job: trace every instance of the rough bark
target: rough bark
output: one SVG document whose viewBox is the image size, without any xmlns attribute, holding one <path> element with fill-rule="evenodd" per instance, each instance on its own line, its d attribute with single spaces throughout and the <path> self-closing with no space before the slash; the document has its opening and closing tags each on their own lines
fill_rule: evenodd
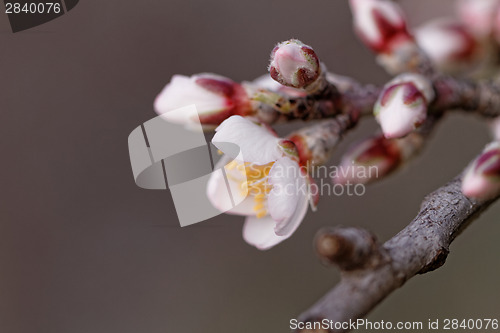
<svg viewBox="0 0 500 333">
<path fill-rule="evenodd" d="M 460 176 L 440 188 L 425 198 L 415 219 L 404 229 L 383 245 L 375 245 L 374 238 L 368 237 L 366 231 L 350 228 L 349 230 L 337 229 L 322 231 L 317 237 L 316 247 L 322 258 L 341 267 L 342 275 L 341 281 L 319 301 L 299 316 L 299 320 L 304 322 L 328 319 L 334 322 L 347 322 L 364 316 L 391 293 L 417 274 L 422 274 L 443 266 L 449 252 L 449 247 L 453 240 L 485 209 L 495 200 L 479 201 L 469 199 L 461 193 L 461 180 Z M 348 330 L 329 330 L 305 331 L 301 332 L 344 332 Z M 369 256 L 366 249 L 372 249 Z"/>
</svg>

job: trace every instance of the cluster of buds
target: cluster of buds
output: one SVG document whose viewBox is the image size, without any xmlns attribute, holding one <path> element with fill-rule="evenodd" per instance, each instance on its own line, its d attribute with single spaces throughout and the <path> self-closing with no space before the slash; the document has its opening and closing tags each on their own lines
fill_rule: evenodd
<svg viewBox="0 0 500 333">
<path fill-rule="evenodd" d="M 409 34 L 406 23 L 406 19 L 402 10 L 399 5 L 389 0 L 350 0 L 350 4 L 354 20 L 354 27 L 356 32 L 367 46 L 377 53 L 384 53 L 389 54 L 402 44 L 408 43 L 413 43 L 413 37 Z"/>
<path fill-rule="evenodd" d="M 189 118 L 191 115 L 175 112 L 170 112 L 185 106 L 194 104 L 198 112 L 199 120 L 201 124 L 207 127 L 213 127 L 219 124 L 226 119 L 233 115 L 249 115 L 251 112 L 251 105 L 247 94 L 243 86 L 227 78 L 213 74 L 198 74 L 190 77 L 179 75 L 174 75 L 169 83 L 165 87 L 157 97 L 154 103 L 155 111 L 168 121 L 184 125 L 189 125 L 198 120 Z"/>
<path fill-rule="evenodd" d="M 419 126 L 426 120 L 428 105 L 434 98 L 434 91 L 430 80 L 423 76 L 418 74 L 402 74 L 391 81 L 385 86 L 374 108 L 374 114 L 381 127 L 386 138 L 400 138 L 406 136 Z"/>
<path fill-rule="evenodd" d="M 476 199 L 485 200 L 491 199 L 500 194 L 500 143 L 498 140 L 487 145 L 479 157 L 471 163 L 464 175 L 462 183 L 462 191 L 467 197 Z"/>
<path fill-rule="evenodd" d="M 415 133 L 401 139 L 387 139 L 384 135 L 379 135 L 363 140 L 352 145 L 343 156 L 339 165 L 339 170 L 333 179 L 335 184 L 366 184 L 380 179 L 386 177 L 401 166 L 418 152 L 423 144 L 423 138 L 419 135 Z"/>
<path fill-rule="evenodd" d="M 321 72 L 321 67 L 319 59 L 313 49 L 309 46 L 296 39 L 292 39 L 278 44 L 272 51 L 269 68 L 270 76 L 276 81 L 285 86 L 300 89 L 311 90 L 315 88 L 314 84 L 320 76 Z"/>
<path fill-rule="evenodd" d="M 440 70 L 444 72 L 453 73 L 464 69 L 473 64 L 477 57 L 479 50 L 479 46 L 475 38 L 463 24 L 455 20 L 443 19 L 438 19 L 425 24 L 415 30 L 415 37 L 418 45 L 427 55 L 435 66 Z"/>
</svg>

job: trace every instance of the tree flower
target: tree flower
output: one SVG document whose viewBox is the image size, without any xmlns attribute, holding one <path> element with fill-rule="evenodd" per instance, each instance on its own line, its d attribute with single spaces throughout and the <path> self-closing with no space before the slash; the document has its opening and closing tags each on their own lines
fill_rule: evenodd
<svg viewBox="0 0 500 333">
<path fill-rule="evenodd" d="M 469 166 L 465 173 L 462 184 L 462 191 L 464 195 L 470 198 L 480 199 L 484 200 L 491 199 L 500 194 L 500 142 L 496 141 L 487 145 L 480 156 Z"/>
<path fill-rule="evenodd" d="M 174 75 L 170 83 L 166 85 L 154 102 L 155 111 L 165 119 L 172 122 L 184 125 L 188 125 L 194 121 L 189 115 L 177 112 L 169 112 L 180 108 L 186 106 L 194 104 L 197 109 L 201 125 L 216 126 L 232 115 L 246 115 L 251 112 L 250 101 L 244 88 L 239 84 L 227 78 L 213 74 L 204 73 L 195 75 L 189 77 L 181 75 Z"/>
<path fill-rule="evenodd" d="M 415 74 L 402 74 L 391 81 L 385 86 L 374 108 L 374 114 L 381 127 L 386 138 L 399 138 L 405 136 L 421 125 L 425 120 L 427 116 L 427 107 L 434 97 L 433 87 L 428 79 L 421 75 Z"/>
<path fill-rule="evenodd" d="M 416 29 L 415 36 L 417 43 L 439 69 L 448 72 L 452 72 L 458 70 L 471 63 L 478 50 L 478 45 L 475 39 L 461 23 L 453 20 L 443 19 L 438 19 L 430 22 Z"/>
<path fill-rule="evenodd" d="M 413 40 L 406 27 L 406 19 L 402 10 L 398 4 L 388 0 L 350 0 L 350 4 L 354 20 L 354 27 L 356 32 L 367 46 L 377 53 L 391 53 L 395 46 L 401 43 L 405 43 Z"/>
<path fill-rule="evenodd" d="M 279 138 L 265 126 L 256 124 L 248 119 L 240 116 L 232 116 L 221 124 L 216 130 L 212 143 L 223 152 L 231 155 L 235 154 L 227 148 L 227 143 L 239 146 L 240 152 L 236 157 L 224 155 L 217 167 L 224 167 L 232 197 L 241 203 L 228 211 L 229 203 L 224 201 L 224 196 L 219 195 L 226 187 L 225 178 L 219 173 L 214 173 L 207 186 L 207 194 L 214 207 L 222 211 L 234 214 L 247 216 L 243 228 L 243 236 L 246 242 L 262 250 L 268 249 L 290 237 L 300 224 L 305 216 L 310 197 L 310 192 L 307 175 L 299 166 L 297 152 L 293 143 Z"/>
</svg>

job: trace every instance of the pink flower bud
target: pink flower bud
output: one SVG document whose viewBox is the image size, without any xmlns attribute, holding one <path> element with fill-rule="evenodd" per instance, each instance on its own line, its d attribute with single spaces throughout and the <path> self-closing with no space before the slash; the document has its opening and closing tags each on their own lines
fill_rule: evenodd
<svg viewBox="0 0 500 333">
<path fill-rule="evenodd" d="M 439 69 L 448 72 L 452 72 L 458 70 L 471 63 L 478 50 L 478 45 L 475 39 L 463 25 L 457 21 L 440 19 L 427 23 L 416 30 L 415 36 L 417 43 Z"/>
<path fill-rule="evenodd" d="M 401 164 L 403 156 L 401 149 L 396 140 L 386 139 L 383 135 L 379 135 L 354 144 L 342 158 L 338 171 L 335 175 L 333 181 L 337 184 L 345 184 L 349 183 L 356 184 L 365 184 L 387 175 L 397 168 Z"/>
<path fill-rule="evenodd" d="M 200 120 L 202 125 L 217 125 L 226 119 L 233 115 L 246 115 L 251 113 L 250 103 L 247 95 L 243 87 L 239 84 L 227 78 L 212 74 L 198 74 L 190 77 L 179 75 L 174 75 L 171 80 L 157 97 L 154 104 L 155 111 L 169 121 L 186 125 L 194 121 L 188 115 L 184 116 L 177 112 L 168 112 L 193 104 L 196 106 Z"/>
<path fill-rule="evenodd" d="M 312 48 L 295 39 L 291 39 L 277 45 L 273 50 L 271 54 L 271 59 L 269 69 L 271 77 L 278 82 L 286 86 L 297 88 L 305 88 L 317 80 L 321 72 L 319 60 L 316 54 Z"/>
<path fill-rule="evenodd" d="M 457 4 L 458 15 L 467 28 L 476 36 L 480 38 L 488 37 L 493 32 L 494 26 L 495 16 L 499 8 L 500 2 L 499 0 L 460 0 Z"/>
<path fill-rule="evenodd" d="M 391 53 L 395 46 L 402 42 L 406 42 L 413 39 L 407 30 L 406 23 L 406 19 L 402 10 L 399 5 L 392 1 L 388 0 L 350 0 L 350 4 L 354 19 L 354 26 L 355 30 L 365 44 L 377 53 Z"/>
<path fill-rule="evenodd" d="M 407 135 L 424 122 L 427 116 L 427 108 L 428 104 L 434 97 L 433 89 L 429 80 L 423 76 L 416 74 L 402 74 L 387 84 L 384 88 L 374 108 L 374 114 L 381 127 L 386 138 L 399 138 Z"/>
<path fill-rule="evenodd" d="M 500 142 L 496 141 L 487 145 L 480 156 L 471 164 L 465 173 L 462 184 L 462 191 L 465 196 L 476 199 L 485 200 L 493 198 L 500 194 Z"/>
</svg>

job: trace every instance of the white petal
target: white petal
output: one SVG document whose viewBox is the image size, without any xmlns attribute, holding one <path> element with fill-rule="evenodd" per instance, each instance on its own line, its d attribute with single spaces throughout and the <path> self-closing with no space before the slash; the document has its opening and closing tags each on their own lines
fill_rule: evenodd
<svg viewBox="0 0 500 333">
<path fill-rule="evenodd" d="M 492 190 L 493 186 L 491 186 L 491 180 L 474 173 L 470 172 L 466 174 L 462 183 L 462 191 L 464 195 L 470 198 L 488 198 L 495 194 L 495 190 Z"/>
<path fill-rule="evenodd" d="M 228 177 L 228 182 L 231 195 L 233 199 L 232 202 L 226 193 L 228 192 L 225 178 L 222 172 L 215 171 L 211 176 L 208 182 L 207 189 L 207 195 L 213 206 L 222 212 L 230 214 L 249 216 L 250 215 L 255 215 L 255 211 L 253 210 L 254 202 L 250 196 L 242 196 L 241 191 L 240 184 Z M 229 163 L 231 160 L 228 156 L 223 156 L 220 161 L 216 164 L 215 168 L 216 170 Z M 225 168 L 224 167 L 226 175 L 234 171 Z M 235 205 L 233 208 L 233 202 Z"/>
<path fill-rule="evenodd" d="M 433 101 L 435 96 L 434 89 L 431 81 L 426 77 L 422 75 L 415 73 L 403 73 L 394 78 L 384 86 L 387 87 L 400 83 L 410 82 L 414 84 L 417 88 L 424 96 L 428 102 Z"/>
<path fill-rule="evenodd" d="M 263 218 L 249 217 L 246 218 L 243 228 L 243 237 L 246 242 L 256 247 L 261 250 L 267 250 L 281 242 L 290 236 L 280 236 L 276 235 L 274 229 L 275 225 L 275 221 L 270 217 L 268 216 Z"/>
<path fill-rule="evenodd" d="M 269 174 L 268 181 L 273 187 L 268 197 L 268 209 L 271 216 L 276 222 L 275 233 L 280 236 L 285 236 L 289 237 L 299 226 L 306 213 L 309 202 L 309 190 L 306 175 L 303 175 L 297 162 L 285 157 L 278 160 L 273 166 Z"/>
<path fill-rule="evenodd" d="M 384 134 L 386 138 L 399 138 L 405 136 L 414 130 L 417 124 L 421 124 L 426 118 L 426 106 L 422 99 L 418 101 L 413 105 L 408 105 L 404 103 L 404 87 L 397 88 L 395 95 L 391 98 L 390 102 L 381 108 L 377 118 L 382 128 Z"/>
<path fill-rule="evenodd" d="M 280 139 L 275 136 L 266 128 L 258 125 L 247 119 L 240 116 L 232 116 L 224 121 L 217 129 L 212 141 L 213 144 L 222 151 L 234 158 L 240 158 L 244 161 L 264 165 L 274 161 L 281 157 L 282 153 L 278 146 Z M 238 145 L 240 148 L 241 157 L 235 156 L 236 152 L 223 143 L 230 143 Z"/>
<path fill-rule="evenodd" d="M 181 75 L 174 75 L 170 83 L 166 85 L 162 91 L 157 97 L 154 104 L 155 111 L 159 114 L 164 116 L 168 121 L 184 124 L 189 123 L 190 119 L 178 113 L 169 114 L 169 112 L 185 106 L 194 104 L 197 110 L 200 115 L 220 111 L 226 109 L 226 101 L 224 97 L 205 89 L 195 82 L 201 76 L 195 76 L 189 77 Z"/>
</svg>

